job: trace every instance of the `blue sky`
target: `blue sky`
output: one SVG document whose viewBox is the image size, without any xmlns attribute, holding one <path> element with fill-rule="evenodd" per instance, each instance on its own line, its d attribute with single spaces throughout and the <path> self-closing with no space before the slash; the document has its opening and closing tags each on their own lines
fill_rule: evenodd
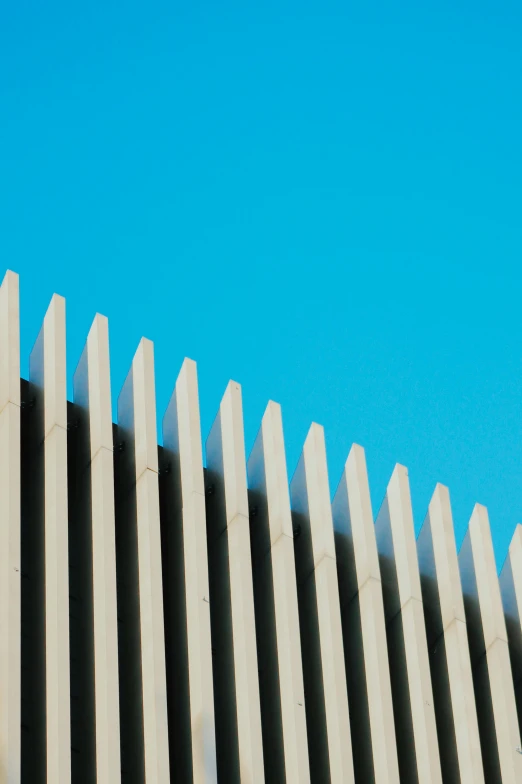
<svg viewBox="0 0 522 784">
<path fill-rule="evenodd" d="M 282 403 L 290 476 L 312 419 L 325 426 L 332 490 L 353 441 L 366 447 L 375 514 L 396 461 L 409 466 L 416 526 L 420 527 L 437 480 L 450 486 L 459 545 L 475 501 L 488 505 L 499 567 L 516 523 L 522 522 L 522 193 L 522 6 L 517 2 L 333 2 L 137 2 L 39 3 L 20 0 L 2 6 L 0 28 L 0 245 L 3 264 L 21 275 L 23 375 L 27 374 L 29 352 L 53 291 L 67 297 L 69 377 L 73 373 L 95 311 L 109 316 L 115 399 L 142 334 L 155 341 L 158 413 L 161 419 L 184 355 L 198 361 L 203 438 L 207 435 L 229 377 L 242 383 L 247 451 L 251 448 L 268 398 Z"/>
</svg>

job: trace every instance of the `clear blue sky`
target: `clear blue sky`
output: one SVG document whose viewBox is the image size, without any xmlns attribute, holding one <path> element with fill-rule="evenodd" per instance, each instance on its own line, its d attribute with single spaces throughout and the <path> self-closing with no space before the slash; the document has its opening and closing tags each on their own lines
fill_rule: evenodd
<svg viewBox="0 0 522 784">
<path fill-rule="evenodd" d="M 475 501 L 488 505 L 499 567 L 516 523 L 522 521 L 522 46 L 522 5 L 514 0 L 395 2 L 303 1 L 223 2 L 28 2 L 3 3 L 0 24 L 0 241 L 2 263 L 21 274 L 23 373 L 49 299 L 55 290 L 67 297 L 69 377 L 74 370 L 95 311 L 110 319 L 114 397 L 119 391 L 141 335 L 147 335 L 156 345 L 158 415 L 161 419 L 184 355 L 198 361 L 203 435 L 205 439 L 229 377 L 242 383 L 248 452 L 269 398 L 282 403 L 290 476 L 312 419 L 325 426 L 332 488 L 336 486 L 352 441 L 365 446 L 376 514 L 395 461 L 409 466 L 417 530 L 437 480 L 450 486 L 459 545 Z"/>
</svg>

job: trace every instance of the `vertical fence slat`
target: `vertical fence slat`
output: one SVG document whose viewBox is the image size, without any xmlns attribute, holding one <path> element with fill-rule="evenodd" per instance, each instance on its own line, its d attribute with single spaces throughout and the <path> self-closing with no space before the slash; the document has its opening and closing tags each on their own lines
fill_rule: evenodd
<svg viewBox="0 0 522 784">
<path fill-rule="evenodd" d="M 474 683 L 485 776 L 488 782 L 501 782 L 511 784 L 522 781 L 522 755 L 520 751 L 520 736 L 506 630 L 487 511 L 484 506 L 477 504 L 474 509 L 464 541 L 459 554 L 459 562 L 469 634 L 471 663 Z"/>
<path fill-rule="evenodd" d="M 500 577 L 500 585 L 508 637 L 519 724 L 519 729 L 522 728 L 522 524 L 516 527 Z"/>
<path fill-rule="evenodd" d="M 270 401 L 263 417 L 261 427 L 247 464 L 248 480 L 254 512 L 251 535 L 254 576 L 254 590 L 258 649 L 265 766 L 267 780 L 306 783 L 309 779 L 309 768 L 296 580 L 292 524 L 281 413 L 280 405 Z"/>
<path fill-rule="evenodd" d="M 114 473 L 108 323 L 105 317 L 97 314 L 90 330 L 86 345 L 73 380 L 74 400 L 81 410 L 84 418 L 85 436 L 88 448 L 82 452 L 80 469 L 89 499 L 84 502 L 90 519 L 86 521 L 90 543 L 82 557 L 90 559 L 85 570 L 88 576 L 87 588 L 92 594 L 88 603 L 92 608 L 92 628 L 88 630 L 89 644 L 92 648 L 94 706 L 93 727 L 91 731 L 95 733 L 95 767 L 97 784 L 117 784 L 121 780 L 120 759 L 119 682 L 117 633 L 118 625 L 116 579 Z"/>
<path fill-rule="evenodd" d="M 407 468 L 397 464 L 388 485 L 386 495 L 375 524 L 384 600 L 398 751 L 401 774 L 404 781 L 417 780 L 433 784 L 442 782 L 442 778 L 423 607 Z"/>
<path fill-rule="evenodd" d="M 206 442 L 207 490 L 207 523 L 215 705 L 218 776 L 229 783 L 247 780 L 252 783 L 265 781 L 264 771 L 252 572 L 241 389 L 238 383 L 230 381 L 220 405 L 219 411 Z"/>
<path fill-rule="evenodd" d="M 379 784 L 399 784 L 399 774 L 386 636 L 381 580 L 364 450 L 355 443 L 349 454 L 333 503 L 333 513 L 348 687 L 356 780 L 374 780 Z"/>
<path fill-rule="evenodd" d="M 118 403 L 118 421 L 125 439 L 125 450 L 130 449 L 134 480 L 129 491 L 133 495 L 135 518 L 122 521 L 124 525 L 136 527 L 134 542 L 136 552 L 129 555 L 137 559 L 138 603 L 139 624 L 137 629 L 139 652 L 139 680 L 142 686 L 131 708 L 139 714 L 142 724 L 143 762 L 145 781 L 149 784 L 162 784 L 169 779 L 168 726 L 166 692 L 164 627 L 159 503 L 155 389 L 153 343 L 143 338 L 133 359 L 131 370 L 122 390 Z M 120 660 L 131 653 L 126 650 L 120 650 Z M 136 706 L 136 699 L 142 702 Z"/>
<path fill-rule="evenodd" d="M 170 463 L 170 475 L 166 480 L 173 495 L 164 506 L 167 517 L 162 523 L 167 529 L 164 533 L 166 548 L 163 557 L 167 578 L 166 593 L 170 616 L 173 658 L 169 658 L 169 667 L 177 669 L 172 675 L 174 682 L 171 695 L 172 713 L 181 724 L 173 744 L 176 756 L 175 763 L 181 765 L 182 775 L 197 784 L 217 781 L 214 712 L 208 572 L 204 486 L 196 363 L 186 358 L 179 374 L 173 394 L 163 420 L 163 441 L 165 454 Z M 185 696 L 181 699 L 176 683 L 180 686 Z"/>
<path fill-rule="evenodd" d="M 309 430 L 299 462 L 290 485 L 292 512 L 296 536 L 294 540 L 306 698 L 306 713 L 311 771 L 313 781 L 354 782 L 351 738 L 336 560 L 335 547 L 324 436 L 323 428 L 314 423 Z"/>
<path fill-rule="evenodd" d="M 47 781 L 66 784 L 71 780 L 70 703 L 68 537 L 67 450 L 66 349 L 65 324 L 65 299 L 54 294 L 44 320 L 43 327 L 30 358 L 30 382 L 38 391 L 40 398 L 35 404 L 43 409 L 39 414 L 41 433 L 43 440 L 44 494 L 43 501 L 44 553 L 45 650 L 45 736 Z"/>
<path fill-rule="evenodd" d="M 445 780 L 459 780 L 464 784 L 479 784 L 484 781 L 484 776 L 468 642 L 468 634 L 459 571 L 449 495 L 446 487 L 438 484 L 429 505 L 428 512 L 417 541 L 417 547 L 430 660 L 443 778 Z"/>
<path fill-rule="evenodd" d="M 0 645 L 0 774 L 0 784 L 16 784 L 20 781 L 21 769 L 20 761 L 21 743 L 20 731 L 21 719 L 21 563 L 20 543 L 21 507 L 20 364 L 19 289 L 18 275 L 8 270 L 0 288 L 0 488 L 1 510 L 0 543 L 0 623 L 2 641 Z"/>
</svg>

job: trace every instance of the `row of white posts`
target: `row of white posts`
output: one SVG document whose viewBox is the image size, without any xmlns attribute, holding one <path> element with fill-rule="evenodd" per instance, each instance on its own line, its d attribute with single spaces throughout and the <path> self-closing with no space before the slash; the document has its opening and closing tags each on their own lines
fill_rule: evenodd
<svg viewBox="0 0 522 784">
<path fill-rule="evenodd" d="M 459 555 L 456 549 L 448 489 L 437 484 L 420 535 L 415 539 L 407 469 L 397 464 L 374 522 L 363 448 L 354 444 L 331 503 L 323 429 L 312 424 L 293 478 L 288 484 L 280 406 L 270 401 L 248 462 L 245 457 L 240 385 L 229 383 L 206 443 L 206 469 L 202 458 L 196 363 L 185 359 L 163 421 L 163 448 L 157 446 L 153 345 L 142 339 L 119 398 L 117 428 L 112 422 L 107 319 L 97 314 L 75 375 L 73 405 L 66 400 L 65 301 L 54 295 L 30 359 L 30 378 L 21 401 L 18 276 L 8 271 L 0 290 L 0 784 L 30 784 L 213 782 L 375 782 L 379 784 L 454 782 L 522 782 L 522 755 L 519 720 L 522 715 L 522 528 L 517 528 L 499 581 L 497 574 L 486 508 L 476 505 Z M 78 418 L 72 432 L 68 411 Z"/>
</svg>

